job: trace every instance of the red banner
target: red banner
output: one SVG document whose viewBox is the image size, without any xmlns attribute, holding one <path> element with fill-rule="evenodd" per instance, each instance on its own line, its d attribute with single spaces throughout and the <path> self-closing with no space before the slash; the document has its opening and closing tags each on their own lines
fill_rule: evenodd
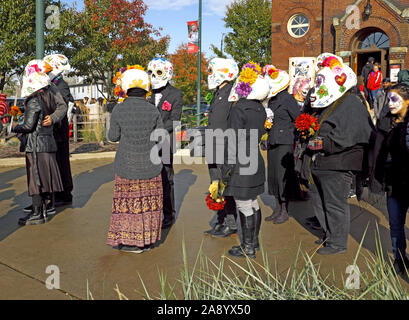
<svg viewBox="0 0 409 320">
<path fill-rule="evenodd" d="M 188 27 L 188 53 L 197 53 L 199 48 L 199 32 L 198 21 L 189 21 L 188 23 L 187 21 Z"/>
</svg>

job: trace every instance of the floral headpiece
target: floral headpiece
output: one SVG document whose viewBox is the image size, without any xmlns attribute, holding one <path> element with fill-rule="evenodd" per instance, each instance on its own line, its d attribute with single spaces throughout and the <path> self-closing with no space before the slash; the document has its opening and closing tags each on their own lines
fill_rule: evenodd
<svg viewBox="0 0 409 320">
<path fill-rule="evenodd" d="M 258 64 L 251 61 L 245 64 L 242 69 L 240 75 L 235 84 L 230 94 L 229 99 L 230 102 L 238 101 L 241 97 L 249 100 L 256 100 L 263 101 L 267 97 L 269 90 L 269 85 L 262 73 L 262 69 L 259 64 Z"/>
<path fill-rule="evenodd" d="M 260 65 L 251 61 L 250 62 L 245 64 L 243 67 L 239 77 L 238 83 L 236 89 L 236 93 L 241 97 L 246 98 L 249 96 L 253 89 L 252 90 L 252 86 L 257 80 L 259 75 L 261 75 L 262 71 Z"/>
<path fill-rule="evenodd" d="M 113 79 L 113 82 L 116 86 L 115 90 L 114 88 L 114 93 L 117 97 L 121 98 L 125 98 L 127 97 L 126 93 L 123 89 L 123 76 L 126 71 L 131 70 L 139 70 L 144 71 L 143 67 L 139 65 L 127 65 L 127 67 L 121 68 L 119 72 L 117 72 Z"/>
</svg>

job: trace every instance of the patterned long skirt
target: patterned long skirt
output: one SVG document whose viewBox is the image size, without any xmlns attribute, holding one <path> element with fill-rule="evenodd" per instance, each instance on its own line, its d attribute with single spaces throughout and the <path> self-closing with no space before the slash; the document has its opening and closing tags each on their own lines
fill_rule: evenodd
<svg viewBox="0 0 409 320">
<path fill-rule="evenodd" d="M 163 205 L 163 194 L 161 174 L 160 173 L 157 177 L 145 180 L 132 180 L 121 178 L 115 175 L 115 182 L 111 221 L 108 233 L 108 237 L 107 244 L 114 247 L 120 244 L 128 246 L 134 246 L 141 247 L 152 245 L 161 239 L 161 232 Z"/>
</svg>

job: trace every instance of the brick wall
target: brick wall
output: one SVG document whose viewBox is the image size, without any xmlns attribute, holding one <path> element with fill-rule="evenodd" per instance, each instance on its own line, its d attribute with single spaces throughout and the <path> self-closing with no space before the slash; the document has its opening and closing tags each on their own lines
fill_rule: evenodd
<svg viewBox="0 0 409 320">
<path fill-rule="evenodd" d="M 367 0 L 325 0 L 323 16 L 322 0 L 289 0 L 283 1 L 273 0 L 272 9 L 272 63 L 279 68 L 288 69 L 288 58 L 294 56 L 318 56 L 322 51 L 329 52 L 352 51 L 354 41 L 364 28 L 378 28 L 384 31 L 390 38 L 390 46 L 394 48 L 390 53 L 390 61 L 404 60 L 403 67 L 409 69 L 409 53 L 405 52 L 409 46 L 409 24 L 400 17 L 381 0 L 372 0 L 372 14 L 369 19 L 361 20 L 361 30 L 348 30 L 345 25 L 346 21 L 341 19 L 346 16 L 346 10 L 349 5 L 357 3 L 361 13 L 367 4 Z M 296 13 L 305 13 L 310 20 L 310 29 L 304 37 L 298 39 L 291 37 L 287 30 L 287 25 L 290 18 Z M 399 8 L 409 7 L 409 0 L 394 1 Z M 338 26 L 333 25 L 333 17 L 340 19 Z M 348 55 L 343 58 L 347 62 L 351 62 Z"/>
</svg>

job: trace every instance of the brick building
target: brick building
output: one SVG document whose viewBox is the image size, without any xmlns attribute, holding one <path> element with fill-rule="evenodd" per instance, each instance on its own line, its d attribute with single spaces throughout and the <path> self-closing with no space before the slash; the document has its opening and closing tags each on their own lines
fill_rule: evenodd
<svg viewBox="0 0 409 320">
<path fill-rule="evenodd" d="M 317 56 L 323 52 L 329 52 L 337 54 L 359 74 L 369 56 L 373 56 L 380 63 L 385 77 L 389 75 L 391 66 L 409 69 L 409 0 L 276 0 L 272 0 L 272 63 L 283 69 L 288 69 L 288 57 L 303 56 Z M 355 4 L 355 11 L 349 12 L 347 7 Z"/>
</svg>

